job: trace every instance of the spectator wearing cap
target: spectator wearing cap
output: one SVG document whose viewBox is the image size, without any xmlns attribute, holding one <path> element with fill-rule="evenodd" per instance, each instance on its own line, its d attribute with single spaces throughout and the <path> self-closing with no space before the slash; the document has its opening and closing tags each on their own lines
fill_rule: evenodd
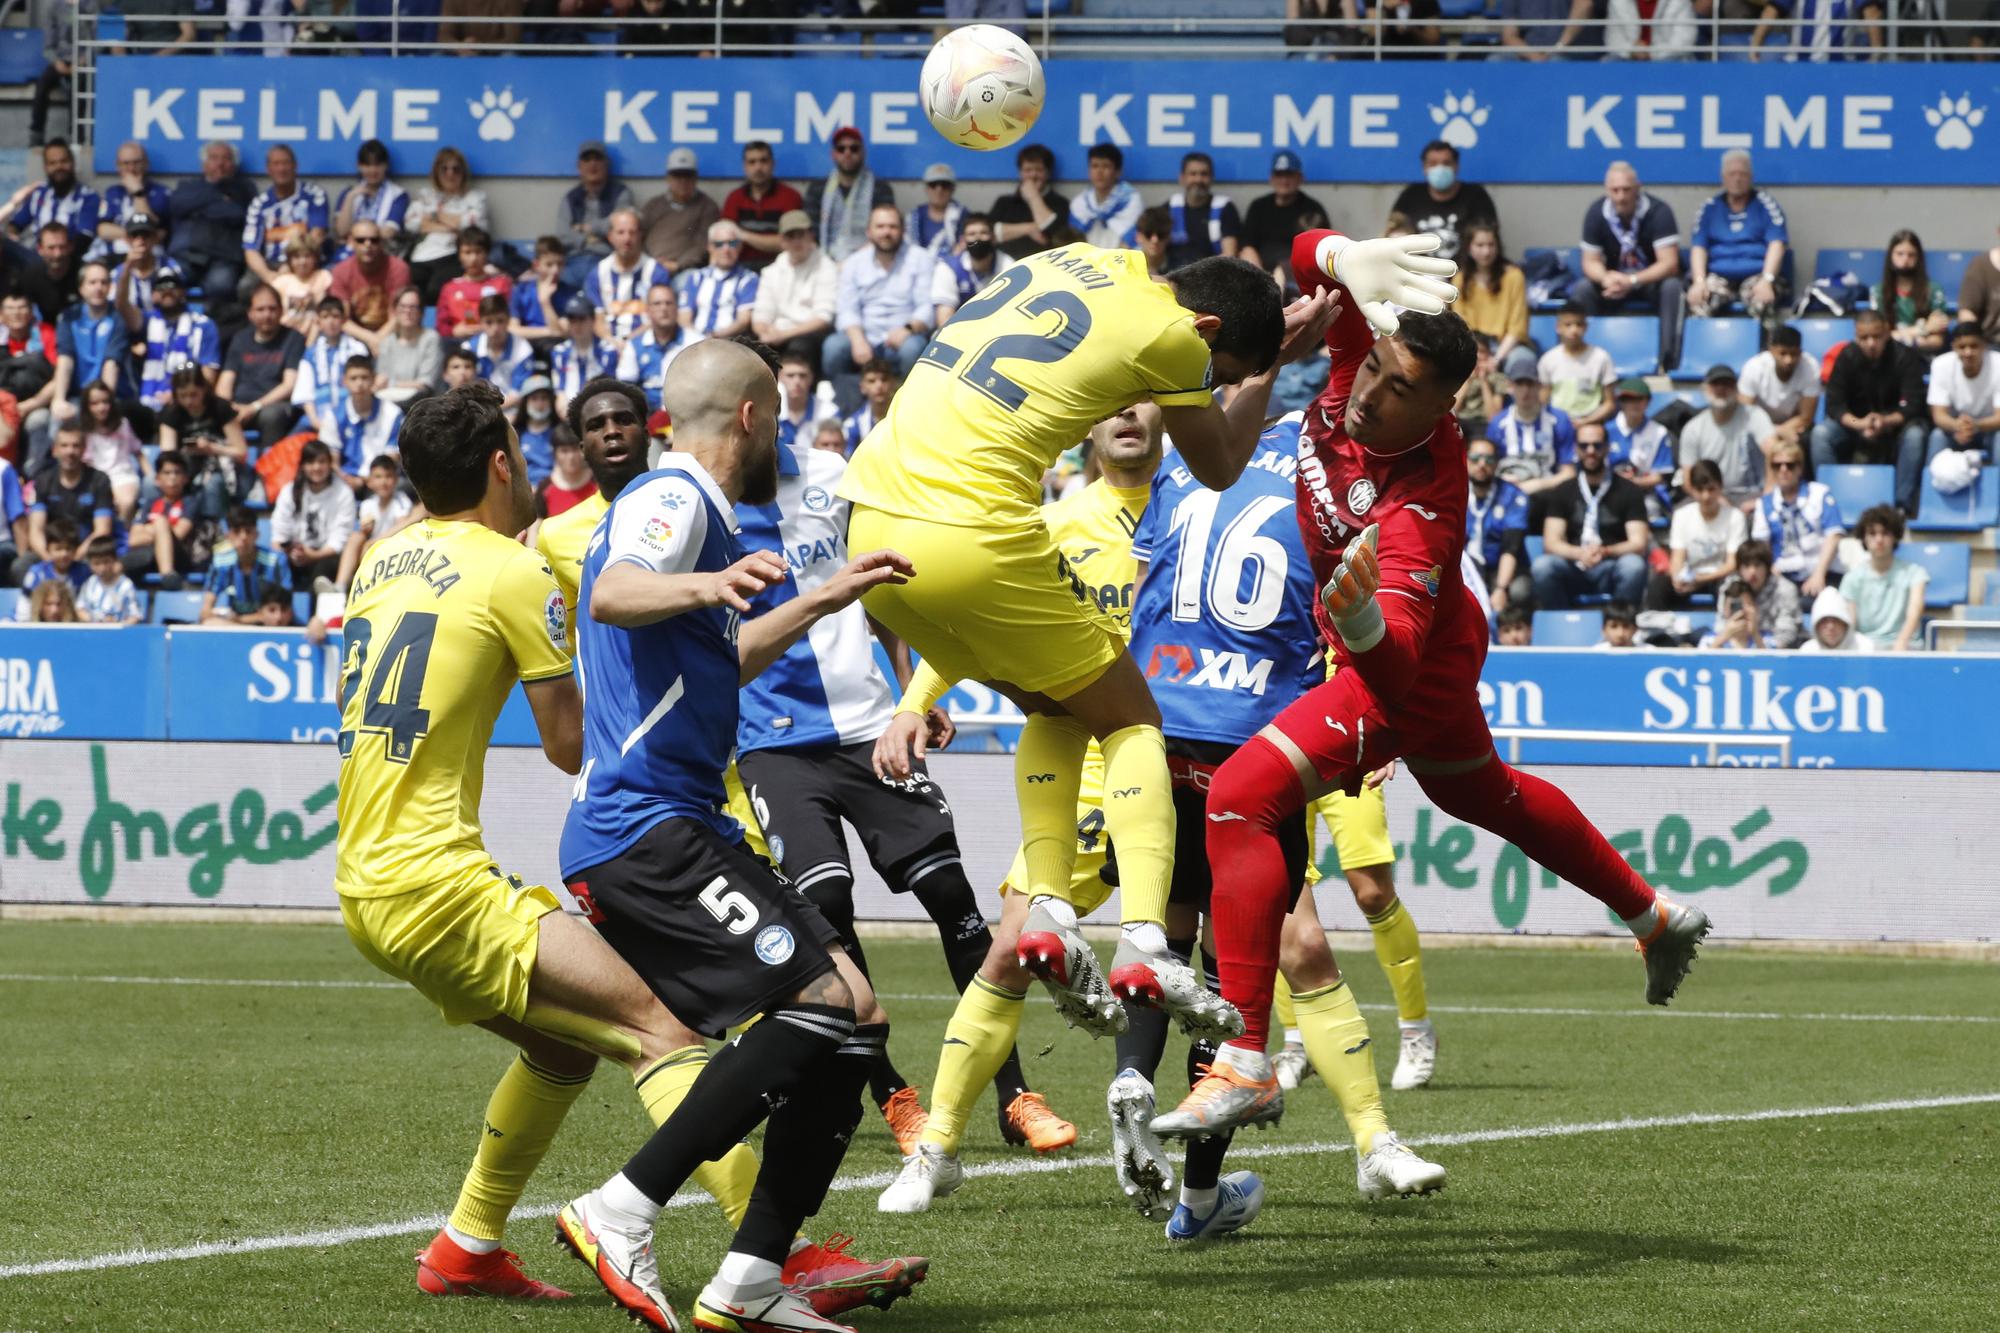
<svg viewBox="0 0 2000 1333">
<path fill-rule="evenodd" d="M 596 336 L 596 308 L 589 298 L 580 294 L 571 298 L 562 312 L 568 337 L 554 346 L 549 353 L 550 374 L 558 413 L 566 411 L 570 398 L 592 379 L 615 375 L 619 358 L 618 346 Z"/>
<path fill-rule="evenodd" d="M 1674 511 L 1668 540 L 1669 560 L 1667 571 L 1654 573 L 1648 582 L 1645 605 L 1650 610 L 1665 610 L 1689 605 L 1693 596 L 1712 591 L 1736 572 L 1736 552 L 1749 532 L 1743 512 L 1725 501 L 1722 473 L 1713 460 L 1701 458 L 1686 470 L 1686 488 L 1693 500 Z"/>
<path fill-rule="evenodd" d="M 458 275 L 445 282 L 438 298 L 436 321 L 439 330 L 452 337 L 465 338 L 479 332 L 481 327 L 481 307 L 487 298 L 497 296 L 507 301 L 512 295 L 512 280 L 490 262 L 492 243 L 490 236 L 481 228 L 468 226 L 458 235 Z"/>
<path fill-rule="evenodd" d="M 1690 237 L 1687 301 L 1690 314 L 1698 317 L 1714 315 L 1740 300 L 1751 318 L 1768 319 L 1787 297 L 1783 271 L 1789 238 L 1784 212 L 1769 192 L 1755 188 L 1749 151 L 1738 148 L 1724 153 L 1721 166 L 1722 191 L 1703 203 Z"/>
<path fill-rule="evenodd" d="M 286 245 L 297 237 L 307 240 L 317 249 L 325 246 L 332 213 L 324 190 L 299 178 L 296 155 L 290 147 L 280 143 L 267 150 L 266 169 L 271 185 L 253 200 L 246 215 L 242 236 L 243 263 L 247 273 L 239 285 L 239 294 L 244 300 L 259 283 L 274 284 L 284 266 Z"/>
<path fill-rule="evenodd" d="M 1072 200 L 1069 209 L 1069 221 L 1089 244 L 1108 249 L 1129 248 L 1134 242 L 1134 227 L 1145 204 L 1136 190 L 1122 179 L 1124 160 L 1122 150 L 1114 144 L 1100 143 L 1090 148 L 1087 157 L 1089 187 Z"/>
<path fill-rule="evenodd" d="M 1583 221 L 1581 241 L 1582 276 L 1571 285 L 1568 299 L 1593 316 L 1621 307 L 1646 306 L 1656 310 L 1661 323 L 1660 364 L 1669 367 L 1677 362 L 1685 291 L 1681 277 L 1677 222 L 1668 203 L 1643 190 L 1636 170 L 1628 162 L 1616 161 L 1606 171 L 1603 198 L 1589 206 Z"/>
<path fill-rule="evenodd" d="M 1498 474 L 1532 496 L 1561 484 L 1575 474 L 1575 427 L 1567 414 L 1545 403 L 1535 355 L 1531 348 L 1519 347 L 1508 357 L 1505 370 L 1512 392 L 1512 402 L 1488 422 L 1487 437 L 1499 450 Z"/>
<path fill-rule="evenodd" d="M 1847 602 L 1855 628 L 1887 651 L 1902 652 L 1918 646 L 1917 633 L 1924 608 L 1928 572 L 1923 566 L 1898 558 L 1895 553 L 1905 534 L 1905 517 L 1892 505 L 1877 505 L 1863 512 L 1856 526 L 1868 558 L 1844 574 L 1839 590 Z"/>
<path fill-rule="evenodd" d="M 891 204 L 876 208 L 869 217 L 869 248 L 851 255 L 840 267 L 837 289 L 836 329 L 823 343 L 822 364 L 848 411 L 858 404 L 859 369 L 878 357 L 897 366 L 900 378 L 906 378 L 923 354 L 935 314 L 930 300 L 935 257 L 904 239 L 901 213 Z"/>
<path fill-rule="evenodd" d="M 1525 603 L 1533 593 L 1525 552 L 1529 515 L 1529 499 L 1518 487 L 1498 476 L 1499 449 L 1490 440 L 1476 439 L 1468 446 L 1467 463 L 1470 486 L 1466 517 L 1466 553 L 1480 570 L 1494 610 L 1504 610 L 1510 603 Z"/>
<path fill-rule="evenodd" d="M 1648 574 L 1649 519 L 1643 490 L 1610 468 L 1608 438 L 1601 424 L 1579 425 L 1575 434 L 1577 472 L 1547 491 L 1542 500 L 1544 553 L 1533 561 L 1531 575 L 1538 607 L 1553 610 L 1568 609 L 1580 593 L 1599 593 L 1620 601 L 1636 602 L 1644 595 Z"/>
<path fill-rule="evenodd" d="M 1173 225 L 1168 239 L 1168 271 L 1216 255 L 1237 256 L 1241 245 L 1242 221 L 1231 198 L 1213 192 L 1214 172 L 1212 159 L 1204 152 L 1190 152 L 1181 159 L 1178 189 L 1166 202 Z"/>
<path fill-rule="evenodd" d="M 1737 553 L 1738 577 L 1753 596 L 1759 625 L 1770 641 L 1768 646 L 1787 650 L 1797 647 L 1805 636 L 1799 587 L 1788 578 L 1774 576 L 1772 547 L 1754 536 L 1740 544 Z"/>
<path fill-rule="evenodd" d="M 646 327 L 625 342 L 620 353 L 616 378 L 641 386 L 654 412 L 660 411 L 664 375 L 674 359 L 697 339 L 681 326 L 677 317 L 677 299 L 672 285 L 660 284 L 647 291 L 645 306 Z"/>
<path fill-rule="evenodd" d="M 388 255 L 401 236 L 411 203 L 410 194 L 389 178 L 390 160 L 386 145 L 378 139 L 369 139 L 358 148 L 356 158 L 357 180 L 343 189 L 335 202 L 332 224 L 334 235 L 342 245 L 335 258 L 340 261 L 352 253 L 350 232 L 357 223 L 366 221 L 376 224 L 384 253 Z"/>
<path fill-rule="evenodd" d="M 88 253 L 92 257 L 109 259 L 126 254 L 125 229 L 129 218 L 136 213 L 142 213 L 156 221 L 166 216 L 169 199 L 167 188 L 151 179 L 149 158 L 144 148 L 136 142 L 128 141 L 118 146 L 114 164 L 119 179 L 104 190 L 97 228 L 97 240 Z"/>
<path fill-rule="evenodd" d="M 1440 139 L 1427 143 L 1420 154 L 1424 180 L 1406 186 L 1395 199 L 1391 211 L 1405 216 L 1414 232 L 1439 235 L 1442 243 L 1437 255 L 1458 260 L 1465 235 L 1473 222 L 1497 223 L 1498 211 L 1488 191 L 1481 185 L 1465 182 L 1460 175 L 1460 152 L 1455 146 Z"/>
<path fill-rule="evenodd" d="M 1719 468 L 1727 501 L 1748 515 L 1763 492 L 1766 473 L 1765 451 L 1775 431 L 1769 417 L 1760 406 L 1745 403 L 1739 394 L 1737 373 L 1731 366 L 1719 363 L 1710 367 L 1703 378 L 1704 394 L 1709 406 L 1686 423 L 1679 438 L 1678 455 L 1683 468 L 1707 458 Z"/>
<path fill-rule="evenodd" d="M 859 130 L 850 126 L 836 130 L 830 144 L 832 168 L 823 179 L 809 184 L 803 204 L 816 223 L 819 245 L 837 265 L 867 246 L 871 212 L 881 206 L 895 207 L 894 191 L 887 180 L 878 180 L 866 164 L 865 142 Z"/>
<path fill-rule="evenodd" d="M 745 241 L 742 263 L 760 273 L 786 251 L 782 235 L 786 214 L 805 211 L 805 201 L 798 191 L 775 178 L 775 153 L 769 143 L 758 139 L 745 145 L 742 156 L 743 181 L 724 198 L 720 216 L 736 223 Z M 807 215 L 809 230 L 812 216 Z"/>
<path fill-rule="evenodd" d="M 1284 149 L 1273 156 L 1269 178 L 1272 191 L 1252 200 L 1244 218 L 1239 256 L 1269 271 L 1289 263 L 1292 240 L 1303 231 L 1330 226 L 1327 212 L 1317 200 L 1302 191 L 1303 167 L 1299 155 Z"/>
<path fill-rule="evenodd" d="M 521 397 L 513 422 L 527 468 L 530 485 L 539 487 L 555 469 L 555 435 L 561 424 L 562 409 L 558 406 L 555 382 L 549 375 L 531 374 L 521 384 Z"/>
<path fill-rule="evenodd" d="M 1744 403 L 1762 408 L 1774 424 L 1773 441 L 1805 442 L 1816 414 L 1820 385 L 1816 367 L 1803 357 L 1801 336 L 1796 328 L 1782 324 L 1771 330 L 1768 348 L 1752 356 L 1743 366 L 1737 389 Z"/>
<path fill-rule="evenodd" d="M 78 180 L 74 155 L 68 144 L 57 139 L 41 149 L 44 179 L 23 184 L 0 210 L 7 216 L 8 234 L 18 240 L 31 236 L 50 223 L 62 224 L 86 246 L 95 236 L 103 203 L 96 190 Z"/>
<path fill-rule="evenodd" d="M 247 430 L 255 429 L 261 445 L 270 445 L 288 434 L 299 413 L 292 398 L 305 345 L 305 338 L 282 322 L 282 303 L 276 290 L 265 285 L 253 292 L 248 307 L 248 322 L 231 338 L 217 385 L 217 395 L 232 406 L 238 423 Z"/>
<path fill-rule="evenodd" d="M 957 249 L 960 229 L 966 210 L 955 198 L 956 182 L 955 172 L 948 164 L 934 163 L 924 170 L 922 181 L 925 192 L 925 201 L 909 211 L 906 219 L 905 232 L 912 242 L 938 256 L 952 253 Z"/>
<path fill-rule="evenodd" d="M 1990 351 L 1978 326 L 1965 321 L 1952 328 L 1949 351 L 1931 361 L 1926 401 L 1932 419 L 1926 462 L 1947 450 L 1968 451 L 1992 458 L 1996 431 L 2000 431 L 2000 358 Z"/>
<path fill-rule="evenodd" d="M 134 349 L 140 360 L 139 401 L 156 412 L 168 402 L 173 374 L 184 367 L 199 366 L 212 384 L 220 374 L 222 348 L 216 324 L 205 315 L 188 309 L 184 282 L 178 271 L 164 270 L 155 277 L 153 287 L 153 308 L 143 323 L 143 347 Z"/>
<path fill-rule="evenodd" d="M 1803 596 L 1813 598 L 1828 585 L 1832 574 L 1838 573 L 1839 538 L 1846 529 L 1836 498 L 1824 483 L 1804 480 L 1805 451 L 1795 440 L 1774 441 L 1768 456 L 1772 482 L 1751 516 L 1751 537 L 1767 546 L 1775 572 L 1798 585 Z"/>
<path fill-rule="evenodd" d="M 1826 415 L 1810 432 L 1810 451 L 1815 472 L 1855 460 L 1858 454 L 1892 459 L 1896 470 L 1896 503 L 1906 513 L 1916 512 L 1929 425 L 1924 384 L 1925 364 L 1922 355 L 1892 339 L 1884 313 L 1868 308 L 1856 313 L 1854 337 L 1838 354 L 1825 382 Z"/>
<path fill-rule="evenodd" d="M 226 141 L 212 141 L 203 147 L 201 175 L 181 180 L 169 197 L 168 215 L 172 257 L 180 264 L 190 284 L 224 299 L 236 293 L 243 271 L 242 233 L 250 204 L 255 196 L 253 186 L 241 173 L 235 147 Z"/>
<path fill-rule="evenodd" d="M 760 273 L 752 310 L 752 329 L 758 339 L 786 356 L 804 356 L 817 371 L 821 345 L 832 329 L 837 300 L 838 266 L 818 247 L 811 218 L 803 209 L 792 209 L 777 222 L 784 251 Z"/>
<path fill-rule="evenodd" d="M 1015 262 L 999 250 L 995 241 L 993 223 L 985 213 L 967 214 L 963 224 L 963 247 L 961 253 L 941 255 L 933 271 L 930 299 L 934 307 L 935 327 L 941 327 L 959 307 L 999 272 Z"/>
<path fill-rule="evenodd" d="M 592 139 L 580 147 L 577 162 L 578 184 L 565 193 L 557 205 L 555 233 L 561 237 L 568 253 L 564 278 L 573 285 L 585 285 L 590 274 L 614 250 L 610 235 L 613 217 L 620 212 L 632 212 L 636 224 L 638 206 L 629 188 L 614 178 L 605 145 Z"/>
<path fill-rule="evenodd" d="M 735 224 L 721 219 L 711 226 L 708 237 L 709 265 L 682 273 L 675 284 L 682 326 L 698 337 L 730 338 L 750 330 L 760 275 L 739 264 L 743 241 Z"/>
<path fill-rule="evenodd" d="M 1799 651 L 1813 653 L 1874 653 L 1877 647 L 1873 639 L 1854 630 L 1854 611 L 1836 587 L 1822 590 L 1811 604 L 1811 635 L 1802 645 Z"/>
<path fill-rule="evenodd" d="M 348 237 L 351 254 L 333 267 L 328 292 L 344 300 L 351 314 L 348 332 L 375 349 L 390 322 L 395 298 L 413 284 L 408 264 L 388 251 L 389 236 L 382 223 L 368 216 L 352 221 Z"/>
<path fill-rule="evenodd" d="M 667 154 L 665 192 L 647 201 L 639 213 L 643 250 L 675 275 L 700 265 L 704 255 L 704 241 L 722 215 L 719 205 L 699 187 L 697 156 L 691 148 L 679 147 Z"/>
<path fill-rule="evenodd" d="M 1644 380 L 1633 376 L 1619 381 L 1614 390 L 1615 414 L 1604 423 L 1610 445 L 1610 467 L 1647 492 L 1649 513 L 1654 523 L 1663 525 L 1671 513 L 1671 485 L 1675 470 L 1674 440 L 1666 427 L 1648 416 L 1651 392 Z"/>
<path fill-rule="evenodd" d="M 1011 258 L 1022 259 L 1049 247 L 1051 230 L 1066 220 L 1070 207 L 1068 198 L 1051 188 L 1055 173 L 1055 159 L 1052 151 L 1042 144 L 1026 144 L 1016 153 L 1017 188 L 997 198 L 989 210 L 999 248 Z"/>
<path fill-rule="evenodd" d="M 645 253 L 640 246 L 640 224 L 637 212 L 624 208 L 611 217 L 608 232 L 611 250 L 586 273 L 581 292 L 596 306 L 599 314 L 599 336 L 620 342 L 636 333 L 645 323 L 648 294 L 654 286 L 672 286 L 673 278 L 663 265 Z"/>
</svg>

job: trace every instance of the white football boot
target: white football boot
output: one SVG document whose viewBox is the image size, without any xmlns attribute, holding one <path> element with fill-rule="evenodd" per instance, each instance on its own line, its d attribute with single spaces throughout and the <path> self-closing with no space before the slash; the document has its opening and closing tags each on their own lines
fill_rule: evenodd
<svg viewBox="0 0 2000 1333">
<path fill-rule="evenodd" d="M 1398 1091 L 1407 1091 L 1426 1086 L 1434 1076 L 1438 1046 L 1438 1040 L 1433 1027 L 1426 1021 L 1421 1027 L 1402 1027 L 1399 1059 L 1392 1077 L 1391 1088 Z"/>
<path fill-rule="evenodd" d="M 1112 1125 L 1114 1169 L 1120 1189 L 1142 1216 L 1158 1222 L 1168 1219 L 1175 1196 L 1174 1172 L 1149 1126 L 1157 1107 L 1152 1083 L 1133 1069 L 1122 1071 L 1107 1090 L 1107 1108 Z"/>
<path fill-rule="evenodd" d="M 1209 988 L 1191 965 L 1166 953 L 1152 953 L 1140 948 L 1127 933 L 1122 933 L 1110 976 L 1110 989 L 1122 1001 L 1162 1010 L 1176 1019 L 1183 1032 L 1194 1040 L 1220 1044 L 1243 1034 L 1243 1019 L 1235 1007 Z"/>
<path fill-rule="evenodd" d="M 1444 1186 L 1446 1173 L 1442 1166 L 1425 1160 L 1403 1144 L 1392 1131 L 1377 1135 L 1368 1153 L 1359 1155 L 1357 1163 L 1357 1187 L 1363 1199 L 1372 1201 L 1390 1197 L 1418 1195 L 1435 1192 Z"/>
<path fill-rule="evenodd" d="M 878 1196 L 878 1212 L 909 1214 L 927 1212 L 934 1199 L 944 1197 L 955 1191 L 964 1181 L 964 1169 L 956 1157 L 935 1144 L 919 1144 L 917 1151 L 905 1157 L 897 1178 Z"/>
</svg>

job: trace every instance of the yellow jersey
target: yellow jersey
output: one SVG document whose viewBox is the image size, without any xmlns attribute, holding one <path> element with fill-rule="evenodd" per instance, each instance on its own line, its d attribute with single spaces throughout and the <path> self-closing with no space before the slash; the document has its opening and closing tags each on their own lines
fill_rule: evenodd
<svg viewBox="0 0 2000 1333">
<path fill-rule="evenodd" d="M 1062 500 L 1044 506 L 1041 513 L 1072 578 L 1082 589 L 1084 596 L 1115 621 L 1124 638 L 1130 640 L 1133 590 L 1138 566 L 1131 544 L 1152 492 L 1150 486 L 1118 488 L 1101 478 Z"/>
<path fill-rule="evenodd" d="M 1044 472 L 1093 425 L 1144 398 L 1168 406 L 1209 404 L 1210 352 L 1194 326 L 1195 315 L 1149 275 L 1142 254 L 1075 244 L 1044 252 L 1003 270 L 938 330 L 880 423 L 857 451 L 838 490 L 839 497 L 886 512 L 946 524 L 989 528 L 1033 526 Z"/>
<path fill-rule="evenodd" d="M 370 548 L 349 589 L 344 626 L 336 890 L 348 897 L 386 896 L 421 887 L 486 863 L 479 813 L 486 753 L 497 716 L 514 684 L 560 677 L 571 671 L 564 596 L 541 556 L 477 522 L 424 519 Z"/>
<path fill-rule="evenodd" d="M 559 515 L 543 520 L 537 532 L 536 550 L 543 556 L 565 599 L 567 641 L 574 645 L 574 619 L 579 607 L 581 565 L 590 539 L 598 523 L 609 508 L 609 503 L 599 491 L 593 493 Z"/>
</svg>

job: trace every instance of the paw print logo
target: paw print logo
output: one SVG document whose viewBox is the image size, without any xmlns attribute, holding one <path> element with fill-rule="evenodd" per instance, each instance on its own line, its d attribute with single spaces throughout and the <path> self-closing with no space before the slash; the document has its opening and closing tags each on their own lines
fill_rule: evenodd
<svg viewBox="0 0 2000 1333">
<path fill-rule="evenodd" d="M 1968 95 L 1962 95 L 1954 101 L 1947 93 L 1941 93 L 1937 105 L 1924 107 L 1925 120 L 1935 129 L 1935 144 L 1941 150 L 1969 150 L 1974 144 L 1973 131 L 1984 121 L 1986 107 L 1974 107 Z"/>
<path fill-rule="evenodd" d="M 1469 91 L 1461 96 L 1450 93 L 1446 94 L 1441 105 L 1430 105 L 1429 110 L 1432 121 L 1440 127 L 1439 138 L 1461 150 L 1475 148 L 1479 140 L 1479 128 L 1485 125 L 1492 108 L 1478 105 L 1475 95 Z"/>
<path fill-rule="evenodd" d="M 477 121 L 479 139 L 490 142 L 507 142 L 514 138 L 517 123 L 525 114 L 526 99 L 515 99 L 510 86 L 504 88 L 497 93 L 489 87 L 484 89 L 482 97 L 468 102 L 469 114 Z"/>
</svg>

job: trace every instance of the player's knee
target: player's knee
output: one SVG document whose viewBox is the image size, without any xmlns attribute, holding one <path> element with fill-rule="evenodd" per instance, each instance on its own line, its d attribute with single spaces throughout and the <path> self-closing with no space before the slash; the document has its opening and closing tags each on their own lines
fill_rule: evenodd
<svg viewBox="0 0 2000 1333">
<path fill-rule="evenodd" d="M 1211 836 L 1232 832 L 1232 826 L 1240 824 L 1266 831 L 1275 830 L 1280 821 L 1299 808 L 1303 799 L 1290 763 L 1273 745 L 1254 738 L 1231 755 L 1215 772 L 1208 793 L 1206 811 Z"/>
<path fill-rule="evenodd" d="M 854 1012 L 855 1008 L 854 992 L 837 968 L 832 968 L 805 984 L 792 998 L 792 1002 L 817 1005 Z"/>
<path fill-rule="evenodd" d="M 1396 900 L 1394 885 L 1387 865 L 1355 868 L 1347 873 L 1347 879 L 1357 905 L 1366 916 L 1373 918 L 1390 908 Z"/>
<path fill-rule="evenodd" d="M 1294 914 L 1286 919 L 1280 942 L 1279 967 L 1293 991 L 1309 991 L 1338 982 L 1341 973 L 1319 921 Z"/>
<path fill-rule="evenodd" d="M 850 868 L 836 861 L 810 868 L 798 877 L 799 890 L 844 938 L 851 934 L 854 916 L 853 897 L 854 886 Z"/>
</svg>

